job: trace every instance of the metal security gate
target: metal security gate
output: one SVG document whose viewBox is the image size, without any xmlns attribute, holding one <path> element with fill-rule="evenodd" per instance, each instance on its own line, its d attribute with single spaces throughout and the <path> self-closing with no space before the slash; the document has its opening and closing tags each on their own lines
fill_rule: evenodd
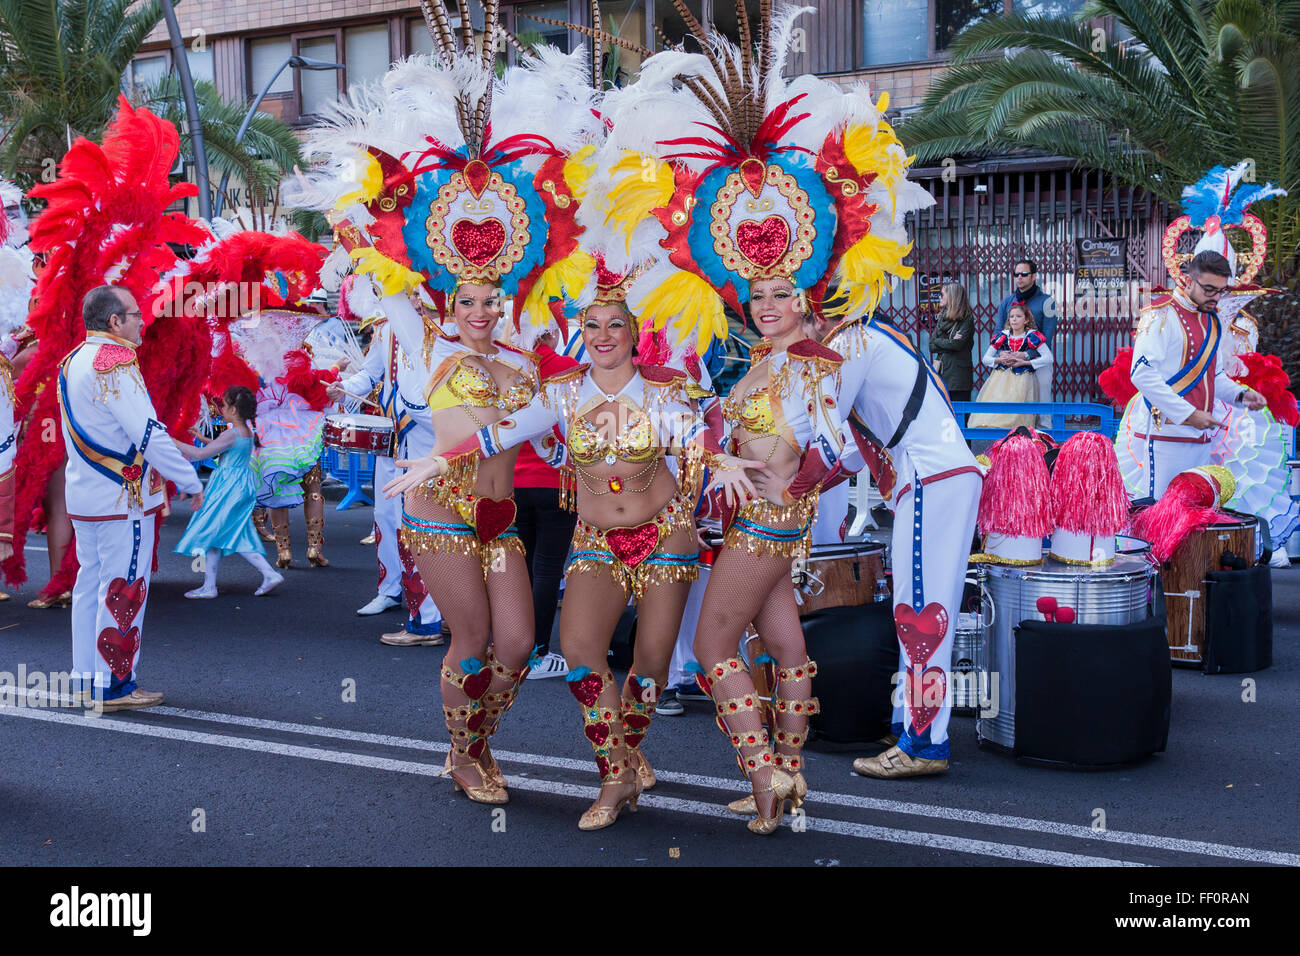
<svg viewBox="0 0 1300 956">
<path fill-rule="evenodd" d="M 938 167 L 913 171 L 912 177 L 935 196 L 935 206 L 909 216 L 908 228 L 915 245 L 907 261 L 915 267 L 918 278 L 902 284 L 882 304 L 894 322 L 914 336 L 926 350 L 933 319 L 919 300 L 930 276 L 934 283 L 945 278 L 965 285 L 976 319 L 975 365 L 977 386 L 988 372 L 979 361 L 993 334 L 998 303 L 1014 289 L 1012 274 L 1015 262 L 1026 257 L 1037 262 L 1039 285 L 1056 299 L 1060 310 L 1053 344 L 1055 401 L 1105 400 L 1096 383 L 1097 375 L 1110 364 L 1118 348 L 1131 344 L 1133 321 L 1150 287 L 1168 284 L 1159 253 L 1159 236 L 1171 213 L 1164 202 L 1144 190 L 1114 184 L 1097 171 L 1079 171 L 1056 161 L 1037 159 L 987 163 L 977 167 Z M 1076 238 L 1126 238 L 1128 277 L 1125 292 L 1100 297 L 1075 295 Z"/>
</svg>

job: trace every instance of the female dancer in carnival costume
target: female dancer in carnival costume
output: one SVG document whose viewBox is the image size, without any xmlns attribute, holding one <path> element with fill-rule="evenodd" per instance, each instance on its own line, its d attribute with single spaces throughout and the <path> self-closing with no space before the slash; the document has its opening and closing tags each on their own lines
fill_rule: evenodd
<svg viewBox="0 0 1300 956">
<path fill-rule="evenodd" d="M 862 90 L 848 94 L 810 75 L 786 81 L 781 75 L 800 10 L 784 6 L 752 32 L 745 4 L 736 5 L 742 43 L 738 48 L 699 23 L 682 2 L 675 5 L 705 53 L 664 52 L 649 58 L 634 86 L 605 95 L 604 112 L 613 125 L 589 191 L 621 232 L 602 252 L 614 269 L 627 254 L 659 258 L 634 284 L 627 299 L 633 311 L 659 328 L 671 322 L 680 340 L 693 332 L 699 351 L 726 332 L 723 303 L 743 315 L 745 302 L 767 341 L 754 352 L 754 366 L 726 404 L 733 450 L 761 472 L 784 479 L 793 476 L 814 433 L 840 429 L 835 397 L 840 356 L 804 337 L 802 321 L 810 294 L 835 280 L 845 294 L 879 296 L 886 272 L 909 274 L 899 261 L 907 249 L 898 228 L 872 234 L 895 213 L 892 183 L 905 165 L 905 153 L 882 148 L 896 142 Z M 777 829 L 785 801 L 801 802 L 807 790 L 800 757 L 810 715 L 818 706 L 810 691 L 817 666 L 807 658 L 790 578 L 791 562 L 805 552 L 817 491 L 815 484 L 800 498 L 748 501 L 738 514 L 724 508 L 725 548 L 713 565 L 694 643 L 701 685 L 713 698 L 721 726 L 754 793 L 737 808 L 757 813 L 749 828 L 764 835 Z M 737 652 L 742 633 L 754 622 L 774 660 L 754 663 L 776 669 L 773 705 L 766 708 Z M 870 189 L 879 172 L 890 188 Z"/>
<path fill-rule="evenodd" d="M 408 59 L 392 69 L 379 87 L 354 89 L 352 103 L 340 105 L 329 128 L 313 131 L 313 146 L 331 161 L 302 192 L 329 199 L 337 230 L 349 237 L 358 271 L 371 274 L 385 295 L 381 304 L 406 352 L 424 357 L 433 374 L 427 388 L 438 456 L 530 403 L 538 388 L 535 356 L 492 339 L 503 295 L 513 297 L 516 321 L 524 309 L 549 311 L 548 301 L 563 294 L 577 240 L 572 155 L 599 135 L 581 58 L 544 50 L 527 66 L 494 76 L 494 44 L 460 50 L 441 0 L 423 5 L 437 53 Z M 527 675 L 533 633 L 531 593 L 521 541 L 512 526 L 514 453 L 481 462 L 472 456 L 443 477 L 406 494 L 402 534 L 453 636 L 441 671 L 444 713 L 452 744 L 447 767 L 456 787 L 477 802 L 505 803 L 509 793 L 487 746 Z M 428 329 L 404 293 L 425 283 L 442 315 L 456 323 L 458 335 Z M 487 34 L 497 31 L 495 4 L 487 5 Z"/>
<path fill-rule="evenodd" d="M 579 312 L 582 339 L 591 362 L 546 380 L 536 399 L 509 417 L 481 430 L 447 456 L 421 460 L 385 490 L 390 496 L 432 480 L 437 486 L 464 456 L 504 456 L 527 440 L 546 439 L 555 450 L 548 460 L 557 464 L 566 449 L 573 463 L 578 518 L 566 573 L 560 637 L 570 669 L 568 685 L 581 707 L 585 734 L 593 747 L 602 782 L 600 795 L 579 821 L 579 829 L 596 830 L 613 824 L 624 805 L 634 811 L 641 791 L 655 784 L 655 775 L 641 748 L 665 682 L 690 584 L 697 577 L 698 549 L 694 520 L 704 467 L 733 466 L 719 478 L 730 497 L 754 491 L 737 462 L 720 458 L 718 445 L 691 403 L 686 373 L 671 368 L 633 364 L 636 324 L 625 308 L 626 280 L 597 266 L 595 300 Z M 612 636 L 630 596 L 637 600 L 638 626 L 632 668 L 620 690 L 607 663 Z M 564 441 L 562 448 L 549 437 L 556 426 Z M 665 461 L 667 455 L 677 456 L 676 476 Z"/>
</svg>

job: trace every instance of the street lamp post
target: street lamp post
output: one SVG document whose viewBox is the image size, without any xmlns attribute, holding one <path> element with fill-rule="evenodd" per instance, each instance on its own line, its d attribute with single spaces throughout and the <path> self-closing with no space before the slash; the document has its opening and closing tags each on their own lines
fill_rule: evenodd
<svg viewBox="0 0 1300 956">
<path fill-rule="evenodd" d="M 289 67 L 321 71 L 343 69 L 345 65 L 294 55 L 287 58 L 270 78 L 254 100 L 246 114 L 237 133 L 234 143 L 235 147 L 241 143 L 256 112 L 262 101 L 283 71 Z M 213 216 L 220 216 L 224 205 L 225 191 L 230 175 L 229 168 L 224 173 L 218 188 Z"/>
<path fill-rule="evenodd" d="M 197 197 L 200 217 L 210 220 L 209 172 L 204 141 L 192 79 L 176 14 L 171 0 L 164 0 L 161 6 L 167 24 L 173 59 L 181 84 L 194 152 L 196 176 L 199 193 Z"/>
</svg>

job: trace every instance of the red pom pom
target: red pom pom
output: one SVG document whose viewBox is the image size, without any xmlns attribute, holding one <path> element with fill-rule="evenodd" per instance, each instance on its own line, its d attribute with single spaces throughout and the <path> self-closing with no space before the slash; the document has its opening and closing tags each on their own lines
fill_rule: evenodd
<svg viewBox="0 0 1300 956">
<path fill-rule="evenodd" d="M 982 488 L 978 514 L 978 525 L 982 533 L 1024 537 L 1042 537 L 1050 534 L 1053 528 L 1050 509 L 1049 475 L 1040 445 L 1034 438 L 1014 434 L 998 442 L 991 451 L 991 466 Z"/>
<path fill-rule="evenodd" d="M 1159 501 L 1137 513 L 1132 522 L 1134 533 L 1152 544 L 1152 556 L 1161 563 L 1168 561 L 1190 534 L 1222 518 L 1214 506 L 1217 502 L 1218 492 L 1207 476 L 1194 471 L 1187 471 L 1176 475 Z"/>
<path fill-rule="evenodd" d="M 1128 525 L 1128 498 L 1112 442 L 1099 433 L 1087 431 L 1076 433 L 1065 442 L 1057 458 L 1052 475 L 1051 494 L 1051 508 L 1056 527 L 1072 533 L 1106 536 L 1122 533 Z"/>
<path fill-rule="evenodd" d="M 1058 607 L 1056 614 L 1056 623 L 1069 624 L 1074 623 L 1076 616 L 1075 610 L 1069 606 Z"/>
<path fill-rule="evenodd" d="M 1102 390 L 1111 400 L 1118 410 L 1123 410 L 1137 392 L 1137 388 L 1131 383 L 1130 372 L 1133 352 L 1132 348 L 1123 348 L 1118 351 L 1111 366 L 1103 371 L 1098 377 L 1098 384 Z"/>
<path fill-rule="evenodd" d="M 1054 597 L 1048 596 L 1044 596 L 1037 599 L 1036 604 L 1036 609 L 1045 616 L 1056 612 L 1058 606 L 1058 602 Z"/>
</svg>

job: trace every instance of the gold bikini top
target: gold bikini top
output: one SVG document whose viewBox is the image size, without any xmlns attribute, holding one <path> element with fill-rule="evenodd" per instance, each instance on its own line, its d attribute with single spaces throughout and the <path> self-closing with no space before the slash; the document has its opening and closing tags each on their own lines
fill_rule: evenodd
<svg viewBox="0 0 1300 956">
<path fill-rule="evenodd" d="M 767 386 L 758 386 L 751 389 L 742 397 L 734 392 L 728 395 L 722 405 L 722 413 L 725 420 L 733 427 L 742 427 L 754 435 L 776 435 L 777 430 Z"/>
<path fill-rule="evenodd" d="M 479 408 L 496 407 L 510 414 L 526 405 L 532 400 L 534 393 L 532 385 L 526 380 L 513 383 L 502 393 L 493 377 L 481 369 L 461 361 L 429 397 L 430 412 L 438 411 L 462 405 Z"/>
<path fill-rule="evenodd" d="M 575 418 L 567 436 L 567 445 L 571 456 L 576 464 L 586 466 L 602 461 L 610 467 L 620 460 L 635 463 L 649 462 L 660 455 L 659 442 L 646 415 L 638 410 L 630 410 L 632 418 L 618 433 L 612 441 L 608 441 L 601 436 L 598 428 L 585 417 L 579 416 Z"/>
</svg>

